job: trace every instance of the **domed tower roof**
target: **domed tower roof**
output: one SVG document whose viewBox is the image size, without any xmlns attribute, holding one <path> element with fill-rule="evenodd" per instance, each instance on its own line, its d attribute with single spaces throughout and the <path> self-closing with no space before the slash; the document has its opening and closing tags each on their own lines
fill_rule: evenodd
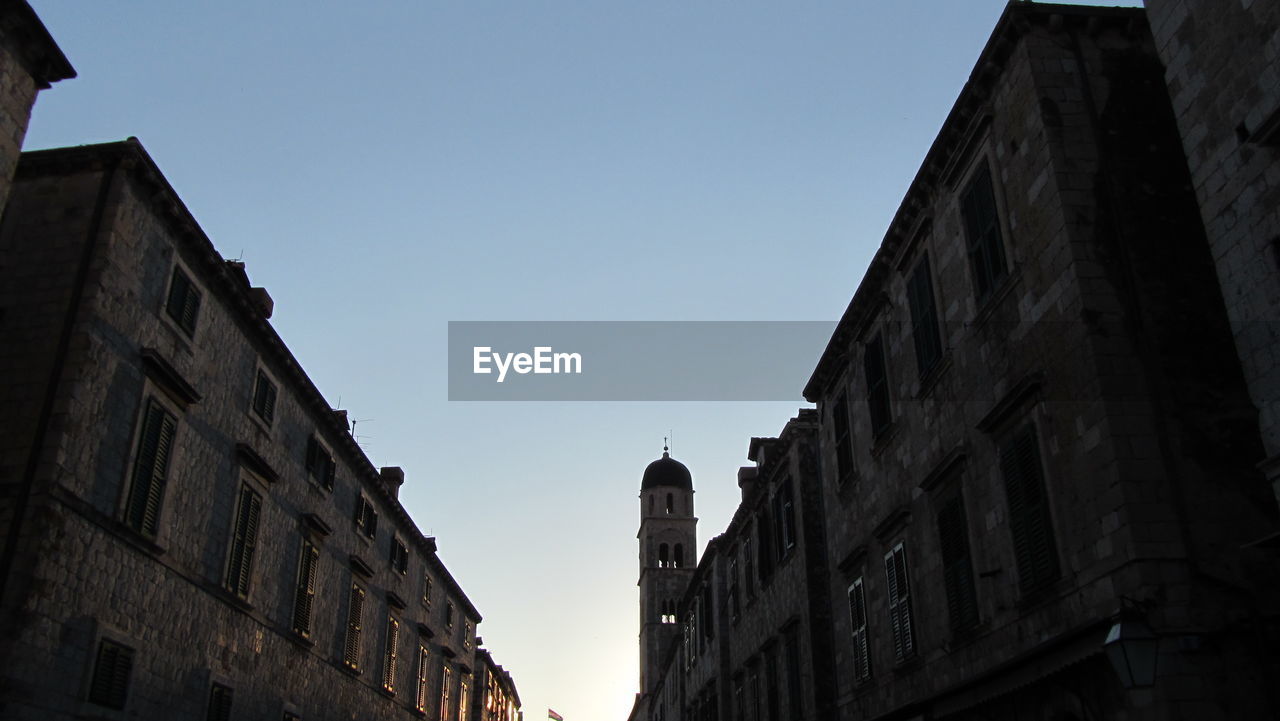
<svg viewBox="0 0 1280 721">
<path fill-rule="evenodd" d="M 669 454 L 665 448 L 662 457 L 648 465 L 643 474 L 641 490 L 657 487 L 673 487 L 693 491 L 690 471 L 685 465 L 674 459 L 670 458 Z"/>
</svg>

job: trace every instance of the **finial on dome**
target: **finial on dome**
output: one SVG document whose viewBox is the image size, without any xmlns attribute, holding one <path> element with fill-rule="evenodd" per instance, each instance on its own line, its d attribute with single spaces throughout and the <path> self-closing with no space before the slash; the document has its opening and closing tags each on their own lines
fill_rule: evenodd
<svg viewBox="0 0 1280 721">
<path fill-rule="evenodd" d="M 668 459 L 669 455 L 669 450 L 668 437 L 664 437 L 663 457 Z"/>
</svg>

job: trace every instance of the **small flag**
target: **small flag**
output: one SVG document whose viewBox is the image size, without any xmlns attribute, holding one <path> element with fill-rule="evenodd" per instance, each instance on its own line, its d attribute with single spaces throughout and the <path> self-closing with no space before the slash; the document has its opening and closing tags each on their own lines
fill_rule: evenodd
<svg viewBox="0 0 1280 721">
<path fill-rule="evenodd" d="M 553 710 L 548 709 L 548 718 L 554 721 L 563 721 L 563 717 L 559 714 Z"/>
</svg>

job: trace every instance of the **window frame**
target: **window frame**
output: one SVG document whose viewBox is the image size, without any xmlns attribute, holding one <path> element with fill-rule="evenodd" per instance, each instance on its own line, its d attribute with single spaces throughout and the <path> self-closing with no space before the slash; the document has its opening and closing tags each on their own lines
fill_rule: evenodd
<svg viewBox="0 0 1280 721">
<path fill-rule="evenodd" d="M 1004 246 L 1008 231 L 1004 226 L 1004 214 L 992 161 L 986 154 L 981 154 L 956 195 L 959 210 L 961 230 L 965 239 L 966 258 L 973 287 L 975 302 L 980 306 L 995 295 L 996 291 L 1010 274 L 1008 249 Z M 982 220 L 971 215 L 970 207 L 983 178 L 990 202 L 990 222 L 981 229 L 974 227 Z"/>
<path fill-rule="evenodd" d="M 332 450 L 313 432 L 308 437 L 308 441 L 304 464 L 309 479 L 318 487 L 328 492 L 332 492 L 336 484 L 336 461 Z"/>
<path fill-rule="evenodd" d="M 912 595 L 909 565 L 906 554 L 904 541 L 899 541 L 884 555 L 886 580 L 886 609 L 889 615 L 891 636 L 893 640 L 895 660 L 898 664 L 903 664 L 915 658 L 918 650 L 911 599 Z"/>
<path fill-rule="evenodd" d="M 258 364 L 255 370 L 254 380 L 250 397 L 249 416 L 269 430 L 272 426 L 277 416 L 277 407 L 280 397 L 280 385 L 273 375 L 267 371 L 264 365 Z"/>
<path fill-rule="evenodd" d="M 853 672 L 855 685 L 869 681 L 873 676 L 869 637 L 869 616 L 867 608 L 864 577 L 860 575 L 849 584 L 847 591 L 850 615 L 851 640 L 853 644 Z"/>
<path fill-rule="evenodd" d="M 154 543 L 158 542 L 164 537 L 166 512 L 165 496 L 168 489 L 174 482 L 174 469 L 181 467 L 174 459 L 180 455 L 180 434 L 182 414 L 158 392 L 148 386 L 142 401 L 131 440 L 131 454 L 128 474 L 121 490 L 118 518 L 125 527 Z M 145 448 L 148 443 L 147 433 L 154 419 L 158 422 L 155 454 L 160 454 L 166 421 L 171 427 L 159 480 L 156 476 L 158 459 L 153 457 L 149 463 L 152 471 L 145 481 L 145 490 L 140 491 L 141 486 Z M 145 494 L 140 497 L 134 495 L 140 492 Z M 149 524 L 148 515 L 153 519 Z"/>
<path fill-rule="evenodd" d="M 934 275 L 927 250 L 920 253 L 919 259 L 905 280 L 918 375 L 922 380 L 938 367 L 947 352 L 941 329 Z"/>
<path fill-rule="evenodd" d="M 1020 596 L 1024 601 L 1033 600 L 1054 586 L 1064 575 L 1058 547 L 1056 525 L 1053 520 L 1052 503 L 1038 426 L 1034 419 L 1028 419 L 1013 427 L 1001 440 L 997 448 L 1000 469 L 1006 500 L 1006 508 L 1015 564 L 1018 570 Z M 1031 478 L 1011 479 L 1009 472 L 1010 454 L 1015 443 L 1021 443 L 1022 450 L 1027 453 L 1022 470 L 1031 473 Z M 1038 495 L 1036 508 L 1022 509 L 1017 508 L 1030 500 L 1021 495 L 1028 490 Z M 1027 538 L 1026 533 L 1037 534 L 1039 538 Z M 1040 543 L 1036 548 L 1028 548 L 1028 544 L 1034 544 Z M 1048 565 L 1039 569 L 1041 562 Z"/>
<path fill-rule="evenodd" d="M 204 289 L 194 281 L 194 274 L 179 262 L 175 262 L 164 292 L 160 315 L 171 325 L 181 332 L 188 339 L 193 341 L 200 326 L 199 321 L 201 307 L 203 303 Z M 175 295 L 180 277 L 185 284 L 186 291 L 183 298 L 178 299 Z M 180 307 L 175 311 L 175 303 L 181 299 Z"/>
<path fill-rule="evenodd" d="M 262 519 L 266 506 L 266 493 L 249 481 L 247 476 L 243 476 L 237 490 L 235 509 L 230 530 L 223 582 L 223 587 L 237 597 L 247 602 L 254 586 L 255 559 Z"/>
</svg>

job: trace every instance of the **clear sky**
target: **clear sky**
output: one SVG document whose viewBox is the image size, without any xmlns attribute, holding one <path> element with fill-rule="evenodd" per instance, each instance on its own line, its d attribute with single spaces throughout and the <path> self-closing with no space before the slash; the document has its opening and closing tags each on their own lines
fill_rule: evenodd
<svg viewBox="0 0 1280 721">
<path fill-rule="evenodd" d="M 414 0 L 221 2 L 29 0 L 80 74 L 40 94 L 26 141 L 27 149 L 139 138 L 225 258 L 243 258 L 253 283 L 266 286 L 277 303 L 272 323 L 326 397 L 358 419 L 356 435 L 375 465 L 400 465 L 407 475 L 401 498 L 424 532 L 438 536 L 441 556 L 485 617 L 479 632 L 497 660 L 512 672 L 531 721 L 553 708 L 570 721 L 623 721 L 637 689 L 637 545 L 639 476 L 673 429 L 672 453 L 694 472 L 700 546 L 724 528 L 737 502 L 736 474 L 751 436 L 773 436 L 802 403 L 798 376 L 795 403 L 449 403 L 446 394 L 446 323 L 458 320 L 834 320 L 842 311 L 1005 4 L 1002 0 L 801 0 L 789 3 L 748 0 Z"/>
</svg>

